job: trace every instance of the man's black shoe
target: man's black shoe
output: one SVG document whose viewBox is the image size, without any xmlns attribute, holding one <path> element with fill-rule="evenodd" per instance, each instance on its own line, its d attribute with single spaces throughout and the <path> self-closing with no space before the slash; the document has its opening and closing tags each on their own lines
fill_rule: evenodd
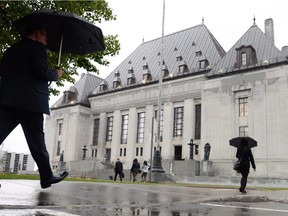
<svg viewBox="0 0 288 216">
<path fill-rule="evenodd" d="M 46 182 L 41 182 L 41 188 L 45 189 L 46 188 L 50 187 L 52 185 L 50 184 L 55 184 L 63 180 L 67 177 L 69 173 L 67 172 L 63 172 L 62 174 L 58 174 L 60 175 L 58 176 L 53 175 L 50 179 L 45 181 Z"/>
</svg>

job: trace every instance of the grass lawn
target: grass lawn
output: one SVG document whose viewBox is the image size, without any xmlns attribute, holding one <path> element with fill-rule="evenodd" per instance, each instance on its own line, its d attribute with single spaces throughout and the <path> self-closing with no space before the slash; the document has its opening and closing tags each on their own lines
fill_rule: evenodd
<svg viewBox="0 0 288 216">
<path fill-rule="evenodd" d="M 221 185 L 213 184 L 193 184 L 179 183 L 163 182 L 159 183 L 151 182 L 140 182 L 140 184 L 149 185 L 158 185 L 173 186 L 192 187 L 213 188 L 236 189 L 240 186 Z M 0 173 L 0 180 L 3 179 L 16 179 L 35 180 L 39 180 L 39 175 L 20 174 L 6 173 Z M 68 181 L 89 182 L 95 182 L 116 183 L 122 183 L 118 181 L 116 182 L 109 180 L 104 180 L 89 178 L 80 178 L 68 177 L 63 181 Z M 288 190 L 288 188 L 284 188 L 256 187 L 248 186 L 247 188 L 251 189 L 262 190 L 269 190 L 273 191 L 284 190 Z M 135 183 L 128 181 L 123 180 L 125 181 L 121 182 L 124 184 L 135 184 Z"/>
</svg>

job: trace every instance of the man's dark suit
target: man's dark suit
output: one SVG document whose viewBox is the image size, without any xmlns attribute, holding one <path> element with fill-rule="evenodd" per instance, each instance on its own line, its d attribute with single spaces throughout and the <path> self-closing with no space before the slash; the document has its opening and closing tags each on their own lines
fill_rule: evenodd
<svg viewBox="0 0 288 216">
<path fill-rule="evenodd" d="M 49 101 L 48 82 L 51 81 L 56 81 L 58 77 L 56 70 L 52 70 L 48 65 L 47 58 L 47 52 L 45 46 L 41 43 L 28 38 L 23 39 L 6 50 L 1 61 L 0 68 L 0 75 L 1 79 L 0 90 L 0 145 L 17 125 L 21 124 L 31 153 L 38 167 L 41 180 L 42 183 L 53 176 L 49 161 L 49 155 L 46 148 L 43 129 L 43 113 L 49 114 Z"/>
<path fill-rule="evenodd" d="M 115 171 L 114 181 L 116 181 L 117 177 L 118 174 L 120 178 L 120 181 L 122 181 L 123 164 L 122 163 L 120 160 L 116 160 L 118 161 L 115 163 L 114 171 Z"/>
</svg>

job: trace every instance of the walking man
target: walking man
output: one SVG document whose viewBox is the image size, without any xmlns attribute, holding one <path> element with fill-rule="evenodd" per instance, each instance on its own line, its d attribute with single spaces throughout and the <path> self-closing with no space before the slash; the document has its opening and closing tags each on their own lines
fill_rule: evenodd
<svg viewBox="0 0 288 216">
<path fill-rule="evenodd" d="M 31 153 L 38 167 L 40 176 L 40 183 L 42 188 L 47 188 L 54 184 L 59 182 L 69 175 L 66 171 L 58 175 L 53 175 L 52 170 L 50 166 L 49 155 L 46 147 L 43 128 L 43 113 L 49 115 L 49 97 L 48 82 L 58 80 L 62 75 L 62 69 L 52 69 L 48 66 L 46 45 L 47 43 L 47 35 L 45 29 L 38 25 L 32 25 L 26 29 L 26 37 L 16 43 L 6 50 L 0 64 L 0 145 L 19 123 L 22 127 L 23 131 Z"/>
<path fill-rule="evenodd" d="M 121 182 L 122 180 L 123 166 L 123 165 L 119 158 L 118 158 L 116 163 L 115 164 L 114 172 L 115 171 L 114 181 L 116 181 L 117 177 L 118 174 Z"/>
</svg>

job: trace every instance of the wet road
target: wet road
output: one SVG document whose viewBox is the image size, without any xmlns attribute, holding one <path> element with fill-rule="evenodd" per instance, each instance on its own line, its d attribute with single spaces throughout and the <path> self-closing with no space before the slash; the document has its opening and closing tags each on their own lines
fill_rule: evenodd
<svg viewBox="0 0 288 216">
<path fill-rule="evenodd" d="M 58 215 L 65 216 L 71 215 L 128 216 L 132 215 L 183 216 L 191 216 L 206 215 L 221 216 L 225 215 L 238 216 L 253 216 L 288 215 L 288 203 L 286 199 L 288 191 L 278 192 L 251 190 L 247 195 L 240 195 L 238 191 L 234 189 L 217 189 L 156 185 L 108 183 L 61 182 L 45 190 L 41 189 L 38 181 L 26 180 L 0 180 L 1 187 L 0 192 L 0 215 L 25 215 Z"/>
</svg>

